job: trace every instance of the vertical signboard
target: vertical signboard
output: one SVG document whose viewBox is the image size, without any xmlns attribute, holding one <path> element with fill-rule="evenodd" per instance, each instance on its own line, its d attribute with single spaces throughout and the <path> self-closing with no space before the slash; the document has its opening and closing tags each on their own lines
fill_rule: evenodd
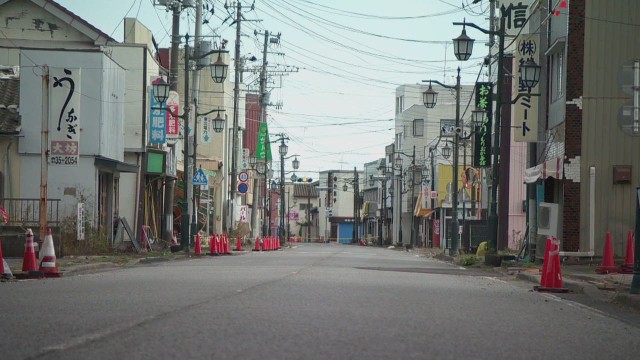
<svg viewBox="0 0 640 360">
<path fill-rule="evenodd" d="M 175 140 L 179 137 L 180 131 L 180 125 L 178 117 L 171 114 L 179 115 L 179 94 L 175 91 L 170 91 L 168 99 L 167 98 L 166 106 L 169 111 L 166 111 L 166 136 L 167 140 Z"/>
<path fill-rule="evenodd" d="M 200 141 L 205 144 L 211 143 L 212 136 L 211 129 L 211 119 L 207 117 L 205 117 L 200 120 L 201 127 L 200 125 L 200 131 L 201 137 Z"/>
<path fill-rule="evenodd" d="M 539 98 L 536 96 L 525 96 L 520 98 L 514 106 L 514 116 L 513 120 L 514 126 L 514 141 L 519 142 L 536 142 L 538 137 L 538 104 Z M 521 35 L 518 42 L 518 46 L 515 57 L 515 62 L 517 69 L 514 69 L 514 74 L 517 74 L 518 80 L 513 82 L 514 87 L 513 92 L 519 94 L 539 93 L 539 87 L 538 83 L 534 88 L 528 88 L 524 82 L 523 75 L 521 71 L 521 65 L 527 61 L 532 60 L 538 63 L 538 51 L 539 35 L 534 34 L 532 35 Z"/>
<path fill-rule="evenodd" d="M 475 86 L 475 105 L 477 109 L 483 110 L 486 112 L 481 126 L 475 135 L 474 160 L 474 167 L 491 167 L 491 144 L 492 126 L 491 122 L 492 116 L 492 83 L 488 82 L 477 82 Z"/>
<path fill-rule="evenodd" d="M 194 104 L 190 104 L 189 107 L 189 113 L 188 132 L 188 136 L 194 136 L 195 124 L 196 113 L 196 109 Z"/>
<path fill-rule="evenodd" d="M 256 159 L 261 160 L 268 160 L 272 160 L 272 157 L 270 144 L 269 140 L 267 123 L 260 123 L 260 125 L 256 149 Z"/>
<path fill-rule="evenodd" d="M 150 135 L 149 142 L 152 144 L 162 144 L 166 142 L 166 127 L 165 123 L 166 117 L 166 111 L 162 109 L 162 104 L 155 99 L 153 89 L 154 88 L 150 87 L 150 108 L 149 112 L 150 116 Z"/>
<path fill-rule="evenodd" d="M 50 101 L 50 113 L 53 120 L 50 124 L 49 133 L 49 149 L 50 153 L 49 160 L 50 164 L 62 166 L 79 166 L 79 151 L 80 125 L 82 118 L 80 109 L 81 79 L 81 71 L 77 68 L 50 68 L 50 74 L 52 80 L 49 85 Z"/>
<path fill-rule="evenodd" d="M 78 203 L 77 206 L 77 240 L 83 240 L 85 239 L 84 226 L 84 203 Z"/>
</svg>

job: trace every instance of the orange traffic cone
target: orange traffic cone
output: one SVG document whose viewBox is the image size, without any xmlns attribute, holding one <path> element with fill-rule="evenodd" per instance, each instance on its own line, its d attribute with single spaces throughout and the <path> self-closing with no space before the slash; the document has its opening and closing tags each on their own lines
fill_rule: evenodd
<svg viewBox="0 0 640 360">
<path fill-rule="evenodd" d="M 48 227 L 46 237 L 45 235 L 43 246 L 41 250 L 42 258 L 40 265 L 40 271 L 47 277 L 62 277 L 62 273 L 58 272 L 58 266 L 53 242 L 52 233 L 51 229 Z"/>
<path fill-rule="evenodd" d="M 548 277 L 549 279 L 550 259 L 549 255 L 551 248 L 551 238 L 547 237 L 545 245 L 545 252 L 543 260 L 543 264 L 541 272 L 541 279 L 540 286 L 545 287 L 546 287 L 549 282 Z"/>
<path fill-rule="evenodd" d="M 201 240 L 199 232 L 196 236 L 195 247 L 194 253 L 198 256 L 202 255 Z"/>
<path fill-rule="evenodd" d="M 629 230 L 627 240 L 626 252 L 625 256 L 625 260 L 622 266 L 622 273 L 633 273 L 634 263 L 634 253 L 635 249 L 634 244 L 634 238 L 632 230 Z"/>
<path fill-rule="evenodd" d="M 25 251 L 23 261 L 22 271 L 25 272 L 33 271 L 37 271 L 37 264 L 34 247 L 33 238 L 34 236 L 32 231 L 29 227 L 25 233 L 26 237 Z"/>
<path fill-rule="evenodd" d="M 210 251 L 209 255 L 212 256 L 218 256 L 219 254 L 217 248 L 216 242 L 217 238 L 217 234 L 216 236 L 215 234 L 210 236 L 209 247 L 210 245 Z"/>
<path fill-rule="evenodd" d="M 240 236 L 237 236 L 236 245 L 236 249 L 235 247 L 234 251 L 243 251 L 242 246 L 242 241 Z"/>
<path fill-rule="evenodd" d="M 539 291 L 564 293 L 569 291 L 568 289 L 563 287 L 563 282 L 562 278 L 559 251 L 559 241 L 555 236 L 553 239 L 547 238 L 543 268 L 543 272 L 540 286 L 534 286 L 534 290 Z"/>
<path fill-rule="evenodd" d="M 261 243 L 260 237 L 256 237 L 255 242 L 255 246 L 253 250 L 251 251 L 260 251 L 260 241 Z"/>
<path fill-rule="evenodd" d="M 606 234 L 605 246 L 602 259 L 602 265 L 595 269 L 596 273 L 601 274 L 615 273 L 619 272 L 619 267 L 615 266 L 614 259 L 614 255 L 611 240 L 611 236 L 609 231 Z"/>
</svg>

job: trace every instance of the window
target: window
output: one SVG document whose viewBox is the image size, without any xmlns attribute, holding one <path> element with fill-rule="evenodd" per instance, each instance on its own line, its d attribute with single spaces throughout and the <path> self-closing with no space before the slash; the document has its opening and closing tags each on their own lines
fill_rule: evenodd
<svg viewBox="0 0 640 360">
<path fill-rule="evenodd" d="M 561 51 L 552 55 L 552 69 L 551 90 L 552 100 L 556 100 L 560 98 L 564 95 L 564 85 L 563 81 L 564 75 L 564 48 Z"/>
<path fill-rule="evenodd" d="M 404 110 L 403 108 L 404 104 L 403 103 L 404 101 L 403 96 L 400 96 L 396 97 L 396 114 L 400 113 Z"/>
<path fill-rule="evenodd" d="M 420 137 L 422 137 L 424 134 L 424 119 L 414 119 L 413 122 L 413 136 Z"/>
</svg>

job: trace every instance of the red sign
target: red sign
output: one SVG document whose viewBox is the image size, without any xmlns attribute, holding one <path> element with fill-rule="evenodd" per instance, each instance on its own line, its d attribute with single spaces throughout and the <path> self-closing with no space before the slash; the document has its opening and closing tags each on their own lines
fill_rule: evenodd
<svg viewBox="0 0 640 360">
<path fill-rule="evenodd" d="M 179 137 L 179 120 L 177 116 L 173 116 L 172 113 L 178 116 L 179 112 L 179 97 L 178 93 L 170 90 L 166 105 L 170 111 L 166 111 L 166 134 L 167 138 L 172 138 L 174 139 Z"/>
<path fill-rule="evenodd" d="M 440 234 L 440 221 L 439 219 L 435 219 L 432 223 L 433 236 L 432 243 L 433 248 L 440 248 L 441 237 Z"/>
</svg>

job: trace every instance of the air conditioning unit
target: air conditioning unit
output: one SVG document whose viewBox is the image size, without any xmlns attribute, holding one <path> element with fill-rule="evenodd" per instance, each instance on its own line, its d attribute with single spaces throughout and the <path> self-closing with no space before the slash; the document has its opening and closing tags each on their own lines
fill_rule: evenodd
<svg viewBox="0 0 640 360">
<path fill-rule="evenodd" d="M 554 203 L 548 203 L 542 202 L 539 204 L 538 225 L 538 235 L 554 236 L 558 237 L 558 204 Z"/>
</svg>

